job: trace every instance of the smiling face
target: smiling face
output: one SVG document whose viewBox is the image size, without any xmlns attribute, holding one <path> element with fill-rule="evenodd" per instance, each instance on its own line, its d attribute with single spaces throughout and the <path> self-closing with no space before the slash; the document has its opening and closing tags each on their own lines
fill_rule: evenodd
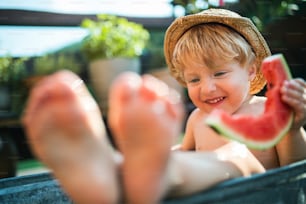
<svg viewBox="0 0 306 204">
<path fill-rule="evenodd" d="M 198 108 L 206 113 L 210 112 L 215 108 L 219 108 L 231 114 L 237 111 L 241 106 L 249 97 L 249 82 L 253 75 L 252 69 L 247 69 L 240 66 L 240 64 L 234 61 L 227 63 L 222 66 L 214 68 L 210 68 L 205 65 L 199 65 L 191 60 L 188 64 L 191 66 L 184 70 L 183 75 L 187 84 L 188 93 L 191 100 Z"/>
<path fill-rule="evenodd" d="M 249 98 L 250 81 L 256 76 L 255 55 L 247 41 L 239 34 L 230 28 L 220 24 L 212 23 L 214 24 L 203 24 L 195 26 L 188 30 L 180 39 L 176 45 L 173 55 L 173 63 L 178 70 L 181 76 L 187 84 L 188 93 L 194 105 L 204 112 L 208 113 L 215 108 L 220 108 L 229 113 L 233 113 L 237 111 L 242 104 Z"/>
</svg>

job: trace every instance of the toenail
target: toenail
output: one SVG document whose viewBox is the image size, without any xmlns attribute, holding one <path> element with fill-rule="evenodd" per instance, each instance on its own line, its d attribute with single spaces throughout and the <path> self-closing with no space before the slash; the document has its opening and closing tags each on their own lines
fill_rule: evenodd
<svg viewBox="0 0 306 204">
<path fill-rule="evenodd" d="M 169 103 L 173 104 L 177 104 L 181 102 L 181 96 L 178 92 L 174 90 L 170 90 L 168 99 Z"/>
<path fill-rule="evenodd" d="M 166 84 L 155 78 L 151 76 L 146 76 L 146 80 L 144 80 L 144 86 L 149 90 L 153 91 L 158 96 L 167 96 L 169 93 L 169 88 Z"/>
<path fill-rule="evenodd" d="M 79 88 L 81 85 L 82 87 L 83 81 L 84 80 L 78 79 L 76 81 L 75 79 L 71 85 L 72 89 L 75 90 Z"/>
<path fill-rule="evenodd" d="M 134 90 L 138 89 L 140 86 L 142 82 L 142 80 L 140 76 L 134 73 L 130 72 L 127 72 L 123 74 L 117 78 L 118 80 L 122 82 L 122 80 L 125 84 L 126 86 L 127 84 L 128 88 L 130 88 Z"/>
</svg>

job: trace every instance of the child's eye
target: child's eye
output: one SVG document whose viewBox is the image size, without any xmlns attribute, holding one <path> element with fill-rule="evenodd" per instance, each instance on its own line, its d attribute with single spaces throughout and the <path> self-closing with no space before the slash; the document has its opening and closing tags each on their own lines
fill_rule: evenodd
<svg viewBox="0 0 306 204">
<path fill-rule="evenodd" d="M 199 78 L 195 78 L 188 80 L 188 83 L 195 83 L 199 81 Z"/>
<path fill-rule="evenodd" d="M 223 71 L 221 72 L 216 72 L 214 75 L 214 77 L 219 77 L 223 76 L 228 72 Z"/>
</svg>

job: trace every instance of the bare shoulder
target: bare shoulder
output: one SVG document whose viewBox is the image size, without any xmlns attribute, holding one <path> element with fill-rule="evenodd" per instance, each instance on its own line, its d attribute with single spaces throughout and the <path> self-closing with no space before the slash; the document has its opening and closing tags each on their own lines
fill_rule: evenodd
<svg viewBox="0 0 306 204">
<path fill-rule="evenodd" d="M 208 114 L 203 113 L 200 109 L 196 108 L 197 109 L 194 109 L 191 113 L 188 118 L 188 122 L 198 121 L 199 119 L 203 119 L 208 116 L 206 115 Z"/>
<path fill-rule="evenodd" d="M 207 114 L 200 110 L 201 109 L 195 108 L 197 109 L 194 109 L 188 117 L 186 127 L 188 133 L 191 129 L 195 129 L 193 128 L 200 123 L 201 124 L 202 122 L 200 121 L 204 121 L 205 117 L 207 117 Z"/>
</svg>

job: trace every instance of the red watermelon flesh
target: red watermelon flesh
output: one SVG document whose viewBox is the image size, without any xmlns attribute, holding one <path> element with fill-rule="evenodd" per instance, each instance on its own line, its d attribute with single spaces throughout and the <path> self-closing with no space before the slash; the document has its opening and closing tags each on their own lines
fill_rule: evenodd
<svg viewBox="0 0 306 204">
<path fill-rule="evenodd" d="M 277 144 L 288 131 L 292 123 L 293 117 L 293 113 L 290 107 L 281 101 L 280 89 L 284 80 L 291 79 L 291 74 L 288 66 L 282 54 L 278 54 L 265 58 L 262 64 L 261 70 L 267 81 L 267 90 L 266 94 L 267 100 L 265 104 L 265 108 L 264 113 L 258 116 L 246 115 L 231 115 L 221 110 L 216 109 L 207 117 L 205 122 L 211 127 L 219 133 L 224 136 L 231 139 L 236 140 L 247 145 L 248 147 L 256 149 L 267 149 L 272 147 Z"/>
</svg>

